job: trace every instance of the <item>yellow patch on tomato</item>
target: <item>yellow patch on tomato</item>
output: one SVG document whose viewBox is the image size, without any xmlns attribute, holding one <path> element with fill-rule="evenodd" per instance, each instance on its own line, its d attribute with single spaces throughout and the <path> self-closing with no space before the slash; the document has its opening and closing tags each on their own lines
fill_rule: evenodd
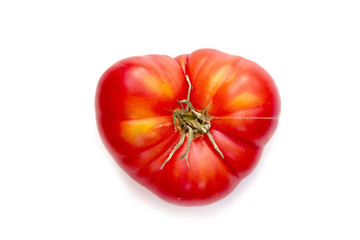
<svg viewBox="0 0 360 240">
<path fill-rule="evenodd" d="M 229 67 L 228 66 L 224 66 L 216 71 L 217 72 L 212 73 L 211 79 L 207 83 L 206 82 L 208 91 L 208 96 L 213 96 L 218 89 L 218 88 L 224 80 L 226 76 L 226 75 L 229 71 Z"/>
<path fill-rule="evenodd" d="M 240 95 L 236 96 L 231 102 L 231 106 L 233 106 L 239 109 L 245 109 L 257 106 L 264 104 L 265 100 L 264 98 L 258 95 L 253 94 L 249 92 L 245 92 Z"/>
<path fill-rule="evenodd" d="M 124 111 L 127 117 L 131 119 L 148 118 L 155 117 L 158 115 L 153 109 L 152 103 L 147 99 L 140 97 L 132 96 L 127 99 L 127 103 L 124 106 Z"/>
<path fill-rule="evenodd" d="M 143 147 L 151 145 L 155 142 L 161 137 L 159 133 L 158 129 L 164 126 L 168 126 L 167 122 L 169 121 L 170 117 L 158 117 L 154 118 L 149 118 L 136 120 L 132 120 L 124 121 L 120 123 L 120 136 L 130 144 L 135 147 Z"/>
<path fill-rule="evenodd" d="M 170 84 L 167 80 L 156 77 L 151 77 L 147 78 L 144 78 L 144 83 L 149 90 L 155 94 L 154 96 L 159 96 L 164 97 L 167 99 L 173 99 L 174 97 L 174 93 L 172 88 Z"/>
</svg>

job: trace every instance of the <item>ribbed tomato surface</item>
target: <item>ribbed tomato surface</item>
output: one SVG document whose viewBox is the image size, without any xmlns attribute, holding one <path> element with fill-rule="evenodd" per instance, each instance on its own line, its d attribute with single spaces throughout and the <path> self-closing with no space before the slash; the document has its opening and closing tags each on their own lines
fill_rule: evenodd
<svg viewBox="0 0 360 240">
<path fill-rule="evenodd" d="M 163 55 L 151 55 L 127 58 L 116 63 L 103 74 L 98 84 L 95 103 L 98 128 L 103 141 L 110 153 L 125 172 L 138 182 L 163 199 L 175 204 L 191 206 L 209 204 L 226 196 L 237 186 L 239 182 L 251 172 L 257 164 L 265 145 L 269 140 L 277 127 L 280 110 L 280 98 L 274 82 L 270 75 L 257 64 L 244 58 L 227 54 L 213 49 L 201 49 L 192 53 L 174 58 Z M 173 111 L 181 111 L 181 106 L 178 101 L 187 99 L 189 87 L 186 77 L 187 74 L 192 86 L 189 100 L 197 111 L 201 112 L 208 107 L 207 111 L 211 117 L 211 126 L 209 130 L 216 144 L 223 154 L 222 158 L 206 134 L 197 134 L 191 143 L 188 153 L 188 165 L 185 158 L 179 159 L 185 152 L 189 135 L 187 132 L 184 143 L 163 167 L 163 164 L 179 141 L 184 131 L 177 125 L 177 131 L 174 130 Z"/>
</svg>

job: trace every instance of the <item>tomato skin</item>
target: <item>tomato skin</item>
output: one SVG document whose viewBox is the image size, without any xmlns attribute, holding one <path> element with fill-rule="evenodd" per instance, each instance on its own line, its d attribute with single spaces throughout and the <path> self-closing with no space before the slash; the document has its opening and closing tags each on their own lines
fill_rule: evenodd
<svg viewBox="0 0 360 240">
<path fill-rule="evenodd" d="M 102 76 L 98 84 L 95 102 L 97 125 L 103 142 L 110 153 L 123 170 L 138 182 L 166 201 L 179 205 L 192 206 L 209 204 L 219 200 L 226 196 L 254 169 L 260 158 L 263 148 L 273 134 L 277 126 L 280 112 L 280 98 L 274 82 L 269 74 L 257 64 L 244 58 L 227 54 L 211 49 L 201 49 L 187 55 L 180 55 L 176 59 L 162 55 L 149 55 L 124 59 L 111 66 Z M 188 75 L 192 86 L 190 100 L 195 109 L 203 110 L 209 105 L 208 113 L 212 116 L 210 132 L 224 155 L 224 159 L 221 158 L 206 135 L 195 138 L 189 147 L 189 167 L 184 159 L 179 159 L 186 150 L 186 144 L 182 145 L 166 165 L 160 168 L 180 139 L 181 131 L 174 132 L 172 112 L 181 108 L 177 100 L 187 99 L 188 85 L 184 75 Z"/>
</svg>

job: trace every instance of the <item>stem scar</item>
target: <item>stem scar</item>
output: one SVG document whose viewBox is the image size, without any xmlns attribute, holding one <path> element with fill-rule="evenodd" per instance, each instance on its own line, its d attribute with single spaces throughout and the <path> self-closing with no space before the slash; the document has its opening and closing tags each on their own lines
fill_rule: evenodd
<svg viewBox="0 0 360 240">
<path fill-rule="evenodd" d="M 187 143 L 186 152 L 179 158 L 181 159 L 185 157 L 186 162 L 189 168 L 190 167 L 188 157 L 190 146 L 193 140 L 196 136 L 206 134 L 213 145 L 214 148 L 218 153 L 224 160 L 224 156 L 219 148 L 215 142 L 209 130 L 211 126 L 210 122 L 213 117 L 209 115 L 207 111 L 209 107 L 208 105 L 203 111 L 199 111 L 195 110 L 190 100 L 190 95 L 192 87 L 189 77 L 185 75 L 186 80 L 189 86 L 188 90 L 187 99 L 179 101 L 178 102 L 182 108 L 173 111 L 173 122 L 176 133 L 178 125 L 181 130 L 181 137 L 179 141 L 175 146 L 170 153 L 168 157 L 164 162 L 161 167 L 162 170 L 168 161 L 169 162 L 172 157 L 176 151 L 181 147 L 184 142 L 185 138 L 187 134 L 189 135 Z M 183 103 L 187 105 L 184 110 Z"/>
</svg>

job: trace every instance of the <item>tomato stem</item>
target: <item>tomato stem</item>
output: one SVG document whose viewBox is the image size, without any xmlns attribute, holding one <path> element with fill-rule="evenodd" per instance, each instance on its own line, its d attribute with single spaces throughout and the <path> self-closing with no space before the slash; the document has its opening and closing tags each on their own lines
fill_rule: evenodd
<svg viewBox="0 0 360 240">
<path fill-rule="evenodd" d="M 192 87 L 189 77 L 185 75 L 186 80 L 189 86 L 188 90 L 187 99 L 179 101 L 180 100 L 176 101 L 180 104 L 181 108 L 173 111 L 173 122 L 176 133 L 177 129 L 177 126 L 179 126 L 181 130 L 181 137 L 179 141 L 175 146 L 170 153 L 168 157 L 164 162 L 161 167 L 162 170 L 167 162 L 171 159 L 174 154 L 182 145 L 184 143 L 185 137 L 188 133 L 188 138 L 186 150 L 184 154 L 179 158 L 181 159 L 185 157 L 186 162 L 189 168 L 190 166 L 188 159 L 188 155 L 191 143 L 197 136 L 205 134 L 207 135 L 215 150 L 218 152 L 222 159 L 224 159 L 224 156 L 219 148 L 216 143 L 209 130 L 211 125 L 210 122 L 213 117 L 209 115 L 207 111 L 210 105 L 207 106 L 204 111 L 199 111 L 195 110 L 190 100 L 190 95 Z M 185 110 L 182 104 L 182 102 L 186 104 Z"/>
<path fill-rule="evenodd" d="M 162 170 L 165 165 L 171 158 L 177 149 L 181 147 L 181 146 L 184 142 L 185 138 L 185 134 L 183 133 L 181 137 L 179 142 L 178 143 L 171 152 L 168 158 L 166 159 L 161 167 Z"/>
<path fill-rule="evenodd" d="M 188 90 L 187 101 L 191 102 L 190 101 L 190 95 L 192 88 L 192 86 L 189 78 L 188 75 L 185 75 L 186 81 L 187 81 L 189 86 Z M 188 104 L 186 109 L 187 111 L 188 109 Z"/>
</svg>

